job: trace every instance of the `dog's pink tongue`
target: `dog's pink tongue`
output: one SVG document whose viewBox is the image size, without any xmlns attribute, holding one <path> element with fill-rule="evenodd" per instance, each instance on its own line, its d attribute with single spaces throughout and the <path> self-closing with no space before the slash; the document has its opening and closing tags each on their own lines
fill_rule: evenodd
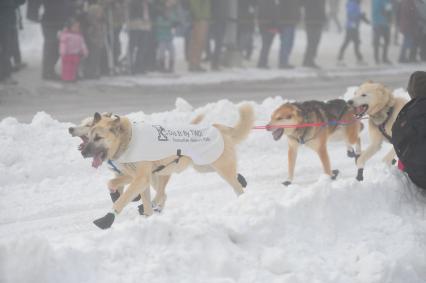
<svg viewBox="0 0 426 283">
<path fill-rule="evenodd" d="M 101 157 L 101 154 L 99 154 L 95 156 L 92 161 L 92 167 L 96 168 L 96 169 L 101 165 L 103 161 Z"/>
</svg>

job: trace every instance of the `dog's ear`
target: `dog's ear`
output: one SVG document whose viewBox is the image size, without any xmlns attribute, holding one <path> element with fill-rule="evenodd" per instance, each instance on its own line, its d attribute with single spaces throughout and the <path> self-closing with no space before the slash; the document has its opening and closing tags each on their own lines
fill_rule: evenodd
<svg viewBox="0 0 426 283">
<path fill-rule="evenodd" d="M 106 112 L 102 114 L 104 116 L 109 118 L 112 117 L 112 112 Z"/>
<path fill-rule="evenodd" d="M 97 124 L 102 118 L 101 113 L 100 115 L 97 111 L 94 115 L 93 120 L 93 125 Z"/>
<path fill-rule="evenodd" d="M 122 128 L 121 125 L 121 119 L 118 115 L 114 115 L 114 119 L 111 122 L 111 126 L 110 131 L 116 135 L 120 132 Z"/>
</svg>

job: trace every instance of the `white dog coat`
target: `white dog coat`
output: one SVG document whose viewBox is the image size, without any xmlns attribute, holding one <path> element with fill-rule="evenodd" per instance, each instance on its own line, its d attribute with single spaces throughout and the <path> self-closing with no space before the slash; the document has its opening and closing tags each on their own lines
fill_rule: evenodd
<svg viewBox="0 0 426 283">
<path fill-rule="evenodd" d="M 160 125 L 153 125 L 145 123 L 135 122 L 132 125 L 131 139 L 127 149 L 116 161 L 120 163 L 130 163 L 142 161 L 154 161 L 163 159 L 175 155 L 180 151 L 181 155 L 190 157 L 196 165 L 205 165 L 213 163 L 220 157 L 224 150 L 224 141 L 220 132 L 217 128 L 213 127 L 187 125 L 180 127 L 172 127 Z"/>
</svg>

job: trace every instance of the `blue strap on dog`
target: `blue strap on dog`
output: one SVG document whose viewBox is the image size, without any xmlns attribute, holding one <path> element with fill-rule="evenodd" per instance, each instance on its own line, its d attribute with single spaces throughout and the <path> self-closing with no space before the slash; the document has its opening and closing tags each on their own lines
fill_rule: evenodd
<svg viewBox="0 0 426 283">
<path fill-rule="evenodd" d="M 108 160 L 108 162 L 107 162 L 111 167 L 113 170 L 114 171 L 119 174 L 123 174 L 122 173 L 113 162 L 112 160 Z"/>
</svg>

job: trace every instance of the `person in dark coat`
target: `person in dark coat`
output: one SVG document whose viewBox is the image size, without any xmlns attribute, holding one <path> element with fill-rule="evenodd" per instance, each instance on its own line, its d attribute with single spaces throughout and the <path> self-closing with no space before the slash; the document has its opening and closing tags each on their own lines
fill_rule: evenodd
<svg viewBox="0 0 426 283">
<path fill-rule="evenodd" d="M 59 58 L 59 48 L 58 32 L 62 30 L 67 20 L 73 15 L 74 7 L 74 1 L 70 0 L 29 0 L 28 3 L 27 15 L 28 19 L 38 22 L 39 20 L 39 11 L 42 6 L 43 8 L 43 14 L 41 18 L 41 24 L 44 41 L 43 48 L 42 71 L 42 78 L 46 80 L 59 80 L 59 76 L 55 72 L 55 66 Z"/>
<path fill-rule="evenodd" d="M 323 30 L 324 25 L 326 22 L 325 0 L 303 0 L 304 11 L 305 17 L 305 26 L 307 38 L 307 45 L 304 57 L 303 66 L 313 68 L 319 68 L 315 61 Z"/>
<path fill-rule="evenodd" d="M 255 20 L 256 0 L 238 0 L 238 17 L 237 36 L 238 48 L 244 56 L 246 60 L 250 60 L 252 55 L 253 49 L 253 37 L 255 29 Z"/>
<path fill-rule="evenodd" d="M 279 68 L 284 69 L 288 69 L 295 68 L 289 64 L 289 58 L 293 48 L 294 43 L 295 33 L 296 27 L 300 20 L 301 12 L 301 4 L 300 0 L 280 0 L 279 7 L 279 19 L 280 39 L 281 43 L 279 57 Z"/>
<path fill-rule="evenodd" d="M 399 28 L 404 37 L 400 52 L 399 61 L 401 63 L 415 62 L 417 55 L 417 44 L 418 32 L 416 8 L 414 0 L 402 0 L 401 2 L 399 14 Z"/>
<path fill-rule="evenodd" d="M 388 57 L 388 52 L 390 41 L 390 30 L 392 10 L 392 0 L 372 0 L 371 2 L 373 34 L 373 38 L 374 56 L 376 64 L 384 63 L 385 64 L 392 64 Z M 380 57 L 380 47 L 382 47 L 382 53 Z"/>
<path fill-rule="evenodd" d="M 279 31 L 279 0 L 263 0 L 258 2 L 258 21 L 259 29 L 262 39 L 262 45 L 257 66 L 258 68 L 269 69 L 268 61 L 270 50 L 275 36 Z"/>
<path fill-rule="evenodd" d="M 12 32 L 16 21 L 15 12 L 17 5 L 23 4 L 24 1 L 10 0 L 1 0 L 0 3 L 0 82 L 7 84 L 16 84 L 17 82 L 11 77 L 12 69 L 10 58 L 11 56 L 11 52 Z"/>
<path fill-rule="evenodd" d="M 209 32 L 210 37 L 214 43 L 214 48 L 211 54 L 211 59 L 210 57 L 211 65 L 211 70 L 218 70 L 220 66 L 220 59 L 222 52 L 223 48 L 227 22 L 227 15 L 228 11 L 227 10 L 228 6 L 227 4 L 228 0 L 212 0 L 211 3 L 211 20 Z"/>
</svg>

